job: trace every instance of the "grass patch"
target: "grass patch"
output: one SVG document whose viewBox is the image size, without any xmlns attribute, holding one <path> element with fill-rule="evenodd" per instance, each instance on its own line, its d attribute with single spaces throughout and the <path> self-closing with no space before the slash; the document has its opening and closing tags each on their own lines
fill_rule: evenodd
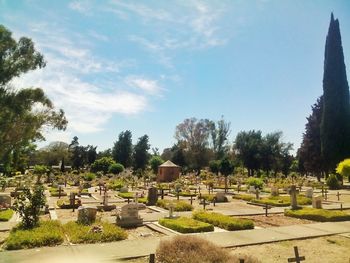
<svg viewBox="0 0 350 263">
<path fill-rule="evenodd" d="M 46 246 L 54 246 L 63 243 L 64 237 L 62 230 L 61 225 L 58 221 L 41 221 L 39 226 L 32 229 L 25 230 L 20 227 L 17 227 L 11 230 L 10 235 L 5 242 L 5 249 L 10 250 L 14 250 L 26 248 L 30 248 Z"/>
<path fill-rule="evenodd" d="M 266 204 L 268 205 L 281 207 L 286 206 L 290 206 L 290 197 L 288 196 L 270 196 L 270 197 L 258 199 L 253 199 L 250 201 L 261 204 Z M 298 195 L 297 197 L 297 201 L 298 205 L 308 205 L 312 204 L 312 199 L 301 195 Z"/>
<path fill-rule="evenodd" d="M 118 193 L 118 196 L 125 199 L 132 198 L 136 197 L 135 196 L 135 194 L 131 192 L 127 192 L 125 193 Z"/>
<path fill-rule="evenodd" d="M 9 221 L 12 217 L 14 213 L 15 212 L 11 209 L 5 209 L 7 210 L 0 211 L 0 222 L 3 221 Z"/>
<path fill-rule="evenodd" d="M 50 188 L 49 189 L 50 195 L 53 197 L 59 197 L 59 189 L 57 188 L 52 187 Z M 67 196 L 67 194 L 62 188 L 61 192 L 61 196 Z"/>
<path fill-rule="evenodd" d="M 197 194 L 189 192 L 179 192 L 179 196 L 186 197 L 192 197 L 190 196 L 194 197 L 198 195 Z M 177 193 L 172 193 L 175 195 L 177 195 Z"/>
<path fill-rule="evenodd" d="M 211 213 L 203 211 L 200 211 L 193 214 L 193 218 L 197 220 L 212 224 L 215 226 L 231 231 L 238 230 L 252 229 L 254 228 L 254 224 L 252 220 L 246 219 L 241 219 L 235 218 L 218 213 Z"/>
<path fill-rule="evenodd" d="M 127 238 L 127 233 L 121 228 L 113 224 L 106 222 L 100 222 L 102 223 L 91 225 L 93 226 L 84 225 L 74 222 L 69 222 L 63 226 L 64 231 L 68 236 L 71 242 L 76 244 L 81 243 L 90 243 L 109 242 L 123 240 Z M 97 225 L 102 226 L 102 232 L 96 232 L 91 231 L 92 227 Z"/>
<path fill-rule="evenodd" d="M 71 209 L 73 208 L 71 204 L 70 205 L 70 200 L 66 199 L 58 199 L 56 203 L 58 207 L 60 207 L 62 209 Z M 79 205 L 79 200 L 77 199 L 75 199 L 75 204 L 74 208 L 78 208 L 80 204 Z"/>
<path fill-rule="evenodd" d="M 174 211 L 180 212 L 181 211 L 191 211 L 193 210 L 193 206 L 190 204 L 184 201 L 178 200 L 180 201 L 173 201 L 163 199 L 161 199 L 157 201 L 157 206 L 161 207 L 168 210 L 169 205 L 172 201 L 173 202 L 174 206 Z"/>
<path fill-rule="evenodd" d="M 178 217 L 180 218 L 170 219 L 164 218 L 159 220 L 159 224 L 160 224 L 173 230 L 177 231 L 181 233 L 192 233 L 205 232 L 209 232 L 214 231 L 214 226 L 210 224 L 203 222 L 190 218 L 182 217 Z"/>
<path fill-rule="evenodd" d="M 294 210 L 286 209 L 284 213 L 285 216 L 295 217 L 296 218 L 312 220 L 322 222 L 328 222 L 345 221 L 350 220 L 350 215 L 346 213 L 341 211 L 329 210 L 322 209 L 308 208 L 304 207 L 304 208 L 296 210 Z"/>
<path fill-rule="evenodd" d="M 250 201 L 254 199 L 255 197 L 251 195 L 243 194 L 235 194 L 231 197 L 235 199 L 240 199 L 246 201 Z"/>
</svg>

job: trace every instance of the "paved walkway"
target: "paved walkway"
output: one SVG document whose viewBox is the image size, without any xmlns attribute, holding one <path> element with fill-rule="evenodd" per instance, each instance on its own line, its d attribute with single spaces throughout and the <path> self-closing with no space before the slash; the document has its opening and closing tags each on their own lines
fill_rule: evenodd
<svg viewBox="0 0 350 263">
<path fill-rule="evenodd" d="M 0 252 L 0 263 L 10 263 L 14 262 L 33 263 L 45 262 L 56 263 L 68 263 L 72 262 L 76 263 L 85 262 L 83 263 L 116 262 L 123 258 L 145 256 L 155 252 L 158 245 L 161 240 L 169 239 L 172 237 L 164 237 L 160 238 L 151 238 L 136 240 L 128 240 L 110 243 L 83 245 L 50 247 L 25 250 Z M 197 234 L 193 234 L 207 239 L 222 247 L 232 247 L 261 244 L 280 241 L 310 238 L 339 234 L 350 233 L 350 221 L 345 222 L 327 223 L 319 223 L 269 228 L 229 232 L 221 232 Z"/>
</svg>

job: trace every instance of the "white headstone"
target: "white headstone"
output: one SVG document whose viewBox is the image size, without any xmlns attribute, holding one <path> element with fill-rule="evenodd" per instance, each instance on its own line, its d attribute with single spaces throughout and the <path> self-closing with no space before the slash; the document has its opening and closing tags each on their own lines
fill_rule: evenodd
<svg viewBox="0 0 350 263">
<path fill-rule="evenodd" d="M 313 189 L 311 188 L 309 189 L 307 189 L 305 195 L 306 197 L 311 198 L 313 197 Z"/>
<path fill-rule="evenodd" d="M 312 207 L 318 209 L 322 209 L 322 196 L 313 196 L 312 201 Z"/>
</svg>

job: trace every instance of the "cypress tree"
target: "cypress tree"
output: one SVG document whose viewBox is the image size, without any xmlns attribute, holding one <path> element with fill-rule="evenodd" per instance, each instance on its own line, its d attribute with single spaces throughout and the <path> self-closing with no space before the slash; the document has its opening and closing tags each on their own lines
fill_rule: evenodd
<svg viewBox="0 0 350 263">
<path fill-rule="evenodd" d="M 349 88 L 346 75 L 346 71 L 342 46 L 338 19 L 335 20 L 332 12 L 325 48 L 324 70 L 323 83 L 323 109 L 321 127 L 321 149 L 327 172 L 334 170 L 337 163 L 350 156 L 350 115 L 349 92 Z"/>
</svg>

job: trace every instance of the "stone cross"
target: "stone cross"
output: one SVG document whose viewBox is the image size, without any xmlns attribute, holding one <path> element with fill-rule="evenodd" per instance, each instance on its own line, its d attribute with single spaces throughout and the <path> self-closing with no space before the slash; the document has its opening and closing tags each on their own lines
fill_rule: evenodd
<svg viewBox="0 0 350 263">
<path fill-rule="evenodd" d="M 291 208 L 292 210 L 296 210 L 298 208 L 297 201 L 297 194 L 296 187 L 295 185 L 291 185 L 290 192 Z"/>
<path fill-rule="evenodd" d="M 73 210 L 72 210 L 74 213 L 75 209 L 75 194 L 76 193 L 72 192 L 70 194 L 70 205 L 71 205 Z"/>
<path fill-rule="evenodd" d="M 300 263 L 300 262 L 305 260 L 305 256 L 299 256 L 298 248 L 299 247 L 295 246 L 294 247 L 295 258 L 288 258 L 288 262 L 293 262 Z"/>
<path fill-rule="evenodd" d="M 106 206 L 108 205 L 108 191 L 107 193 L 108 190 L 106 186 L 104 188 L 103 205 Z"/>
<path fill-rule="evenodd" d="M 256 196 L 256 199 L 259 200 L 260 199 L 259 195 L 260 191 L 259 188 L 256 188 L 255 192 Z"/>
<path fill-rule="evenodd" d="M 327 202 L 328 195 L 327 197 L 328 191 L 326 188 L 324 192 L 325 192 L 325 199 Z"/>
</svg>

